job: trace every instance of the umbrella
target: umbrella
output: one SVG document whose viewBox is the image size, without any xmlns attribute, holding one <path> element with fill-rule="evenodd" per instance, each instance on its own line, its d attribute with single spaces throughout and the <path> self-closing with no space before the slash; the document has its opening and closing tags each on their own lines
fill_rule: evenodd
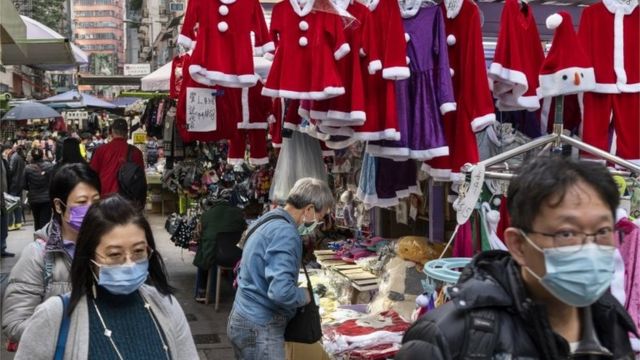
<svg viewBox="0 0 640 360">
<path fill-rule="evenodd" d="M 68 107 L 73 108 L 90 107 L 110 109 L 116 108 L 117 106 L 111 103 L 86 93 L 81 93 L 76 90 L 71 90 L 64 93 L 60 94 L 41 100 L 42 103 L 47 103 L 53 107 Z"/>
<path fill-rule="evenodd" d="M 17 106 L 9 110 L 4 116 L 1 120 L 25 120 L 30 119 L 53 118 L 62 116 L 58 112 L 51 108 L 45 105 L 35 102 L 28 102 Z"/>
</svg>

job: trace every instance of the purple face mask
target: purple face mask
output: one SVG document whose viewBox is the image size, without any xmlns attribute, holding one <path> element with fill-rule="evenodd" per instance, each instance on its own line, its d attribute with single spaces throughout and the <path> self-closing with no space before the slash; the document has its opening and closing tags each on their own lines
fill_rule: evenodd
<svg viewBox="0 0 640 360">
<path fill-rule="evenodd" d="M 70 218 L 68 223 L 75 231 L 79 231 L 85 216 L 87 212 L 91 205 L 78 205 L 80 206 L 69 207 L 70 214 Z"/>
</svg>

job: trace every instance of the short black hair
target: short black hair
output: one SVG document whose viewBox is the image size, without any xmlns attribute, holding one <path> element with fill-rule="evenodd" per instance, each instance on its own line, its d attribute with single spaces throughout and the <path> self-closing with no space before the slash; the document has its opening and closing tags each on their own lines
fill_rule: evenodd
<svg viewBox="0 0 640 360">
<path fill-rule="evenodd" d="M 43 152 L 43 150 L 39 148 L 33 148 L 30 153 L 32 160 L 35 162 L 42 160 L 44 155 Z"/>
<path fill-rule="evenodd" d="M 511 181 L 507 196 L 507 204 L 510 216 L 510 226 L 532 232 L 532 226 L 543 204 L 553 197 L 558 196 L 557 204 L 549 204 L 555 206 L 562 202 L 568 190 L 578 182 L 583 182 L 593 188 L 604 203 L 608 205 L 614 219 L 619 203 L 619 191 L 610 173 L 603 164 L 591 161 L 579 161 L 560 156 L 554 156 L 545 158 L 538 158 L 521 168 L 518 176 Z"/>
<path fill-rule="evenodd" d="M 119 118 L 114 120 L 111 126 L 111 130 L 114 134 L 123 136 L 127 136 L 128 134 L 128 125 L 126 120 L 124 119 Z"/>
<path fill-rule="evenodd" d="M 49 190 L 51 207 L 52 206 L 54 211 L 52 211 L 54 220 L 61 222 L 61 216 L 55 210 L 54 199 L 60 199 L 66 204 L 70 194 L 79 183 L 85 183 L 93 187 L 99 192 L 101 191 L 101 185 L 98 174 L 86 163 L 76 163 L 64 165 L 56 170 L 51 180 Z"/>
<path fill-rule="evenodd" d="M 63 140 L 61 163 L 65 164 L 74 163 L 85 163 L 86 161 L 82 155 L 80 151 L 80 142 L 77 138 L 69 137 Z"/>
<path fill-rule="evenodd" d="M 147 283 L 155 287 L 161 294 L 168 295 L 172 293 L 173 289 L 168 283 L 166 269 L 162 257 L 157 249 L 150 224 L 141 212 L 136 209 L 128 200 L 116 194 L 92 205 L 86 215 L 78 234 L 75 252 L 71 268 L 71 277 L 72 289 L 68 314 L 71 314 L 82 296 L 91 294 L 91 290 L 95 282 L 92 272 L 93 265 L 91 261 L 95 256 L 95 252 L 103 236 L 111 231 L 116 227 L 131 224 L 139 226 L 145 233 L 147 244 L 153 251 L 149 260 L 149 265 Z"/>
</svg>

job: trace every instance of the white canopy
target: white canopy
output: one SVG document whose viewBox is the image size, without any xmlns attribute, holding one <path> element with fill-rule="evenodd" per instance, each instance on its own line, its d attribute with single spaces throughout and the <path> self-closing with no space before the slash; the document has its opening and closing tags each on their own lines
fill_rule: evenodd
<svg viewBox="0 0 640 360">
<path fill-rule="evenodd" d="M 171 61 L 155 71 L 141 79 L 141 89 L 144 91 L 167 91 L 170 89 L 171 63 Z M 253 57 L 255 71 L 261 78 L 266 79 L 272 62 L 262 57 Z"/>
<path fill-rule="evenodd" d="M 45 25 L 35 20 L 25 16 L 20 16 L 26 26 L 27 40 L 42 40 L 61 39 L 65 39 L 65 37 Z M 48 66 L 44 65 L 38 66 L 46 70 L 64 70 L 75 67 L 77 65 L 88 63 L 88 55 L 76 45 L 72 43 L 70 44 L 75 62 L 75 64 L 63 65 L 52 65 Z"/>
</svg>

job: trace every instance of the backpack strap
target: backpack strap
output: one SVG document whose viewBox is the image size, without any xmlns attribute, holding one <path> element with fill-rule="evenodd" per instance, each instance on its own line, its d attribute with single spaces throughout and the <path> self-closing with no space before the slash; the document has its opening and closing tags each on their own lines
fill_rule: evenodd
<svg viewBox="0 0 640 360">
<path fill-rule="evenodd" d="M 127 144 L 127 155 L 125 161 L 126 162 L 132 162 L 132 148 L 133 146 L 129 144 Z"/>
<path fill-rule="evenodd" d="M 63 303 L 63 309 L 62 320 L 60 325 L 54 360 L 62 360 L 64 356 L 66 344 L 68 336 L 70 325 L 70 316 L 68 315 L 68 311 L 70 299 L 70 293 L 65 293 L 67 294 L 58 295 L 61 299 Z"/>
<path fill-rule="evenodd" d="M 465 316 L 466 326 L 467 332 L 465 336 L 465 341 L 463 345 L 462 359 L 489 359 L 493 358 L 494 352 L 498 337 L 498 321 L 496 311 L 487 308 L 468 311 Z"/>
<path fill-rule="evenodd" d="M 260 227 L 270 221 L 277 219 L 282 219 L 288 222 L 287 218 L 281 215 L 274 214 L 265 217 L 256 224 L 246 231 L 241 238 L 240 242 L 236 245 L 240 248 L 243 249 L 246 242 L 253 233 Z"/>
</svg>

